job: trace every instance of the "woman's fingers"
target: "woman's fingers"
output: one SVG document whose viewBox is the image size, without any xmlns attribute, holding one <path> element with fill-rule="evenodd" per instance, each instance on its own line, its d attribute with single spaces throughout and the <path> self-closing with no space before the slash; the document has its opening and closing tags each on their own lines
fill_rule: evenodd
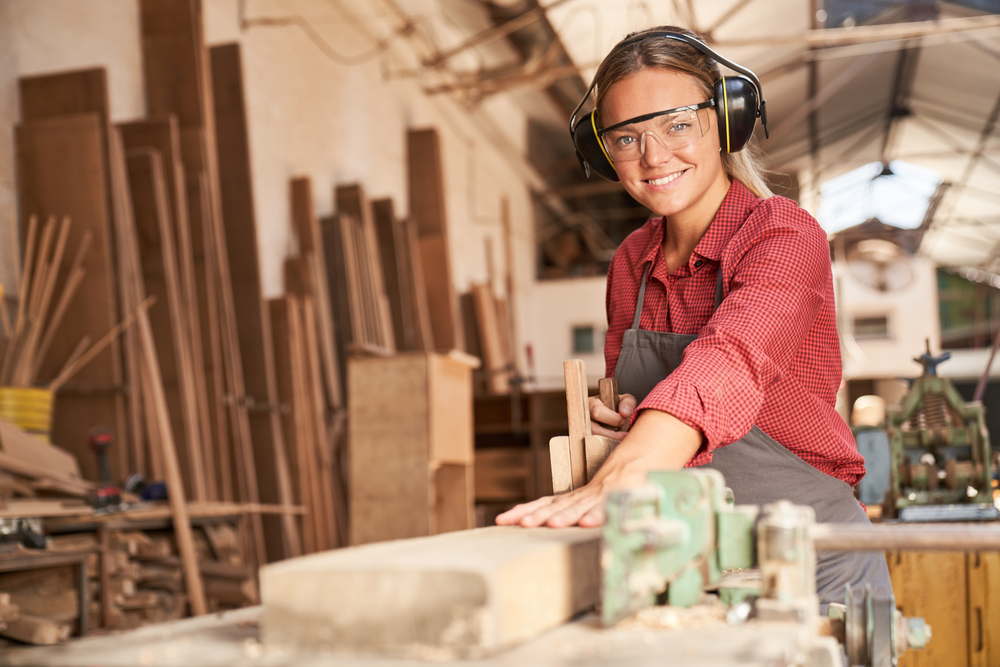
<svg viewBox="0 0 1000 667">
<path fill-rule="evenodd" d="M 592 420 L 591 424 L 592 430 L 592 434 L 594 435 L 606 437 L 620 441 L 627 435 L 627 431 L 614 431 L 597 422 Z"/>
<path fill-rule="evenodd" d="M 546 496 L 530 502 L 518 505 L 511 509 L 497 516 L 496 521 L 497 525 L 519 525 L 524 517 L 552 503 L 557 500 L 557 496 Z"/>
</svg>

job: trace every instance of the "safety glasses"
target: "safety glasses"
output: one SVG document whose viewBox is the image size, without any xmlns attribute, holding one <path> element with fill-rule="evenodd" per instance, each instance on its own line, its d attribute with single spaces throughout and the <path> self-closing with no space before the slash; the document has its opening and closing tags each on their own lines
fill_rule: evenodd
<svg viewBox="0 0 1000 667">
<path fill-rule="evenodd" d="M 705 102 L 647 114 L 636 117 L 597 131 L 597 135 L 601 140 L 610 158 L 615 162 L 633 161 L 642 158 L 645 153 L 647 137 L 651 137 L 665 150 L 674 151 L 689 145 L 704 136 L 708 123 L 703 123 L 701 110 L 715 106 L 714 98 Z"/>
</svg>

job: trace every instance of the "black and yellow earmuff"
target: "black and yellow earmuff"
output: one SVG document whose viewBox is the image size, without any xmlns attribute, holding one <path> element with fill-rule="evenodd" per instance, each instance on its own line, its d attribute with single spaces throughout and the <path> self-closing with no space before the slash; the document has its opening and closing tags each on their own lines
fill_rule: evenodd
<svg viewBox="0 0 1000 667">
<path fill-rule="evenodd" d="M 681 33 L 653 29 L 636 34 L 617 45 L 616 50 L 648 38 L 667 38 L 684 42 L 719 63 L 737 72 L 743 76 L 721 77 L 714 82 L 715 104 L 721 148 L 725 153 L 734 153 L 744 148 L 750 139 L 759 116 L 767 137 L 767 125 L 766 108 L 759 80 L 753 72 L 724 58 L 695 37 Z M 619 181 L 613 162 L 607 153 L 600 137 L 595 110 L 589 112 L 577 120 L 578 114 L 596 86 L 594 81 L 570 118 L 570 133 L 581 165 L 588 178 L 592 170 L 609 181 Z"/>
</svg>

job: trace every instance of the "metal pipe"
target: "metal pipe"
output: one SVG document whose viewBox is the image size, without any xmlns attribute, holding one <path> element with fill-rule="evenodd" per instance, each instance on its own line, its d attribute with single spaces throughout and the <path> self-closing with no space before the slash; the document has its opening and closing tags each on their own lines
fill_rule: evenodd
<svg viewBox="0 0 1000 667">
<path fill-rule="evenodd" d="M 942 525 L 888 525 L 874 526 L 869 529 L 859 529 L 855 524 L 816 524 L 809 530 L 817 551 L 872 551 L 895 550 L 944 551 L 1000 551 L 1000 526 Z"/>
</svg>

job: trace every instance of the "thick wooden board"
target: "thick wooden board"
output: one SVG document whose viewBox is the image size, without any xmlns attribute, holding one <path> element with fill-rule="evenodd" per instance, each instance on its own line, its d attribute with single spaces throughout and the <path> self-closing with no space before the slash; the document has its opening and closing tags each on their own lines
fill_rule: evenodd
<svg viewBox="0 0 1000 667">
<path fill-rule="evenodd" d="M 600 587 L 600 529 L 571 528 L 556 530 L 495 527 L 341 550 L 270 565 L 262 570 L 263 638 L 267 646 L 296 646 L 312 649 L 355 650 L 387 654 L 413 653 L 436 649 L 463 656 L 480 656 L 531 638 L 557 626 L 598 602 Z"/>
<path fill-rule="evenodd" d="M 557 494 L 565 493 L 574 489 L 569 436 L 557 436 L 550 439 L 549 446 L 552 486 L 552 493 Z"/>
<path fill-rule="evenodd" d="M 281 478 L 283 470 L 287 472 L 287 460 L 277 408 L 274 364 L 270 325 L 262 298 L 247 125 L 239 44 L 211 47 L 211 74 L 225 248 L 228 258 L 235 321 L 245 390 L 259 408 L 250 412 L 250 423 L 260 502 L 290 505 L 291 489 Z M 287 535 L 294 525 L 286 521 L 282 524 L 279 517 L 264 517 L 264 528 L 269 560 L 287 556 L 283 544 L 298 542 L 298 536 Z"/>
<path fill-rule="evenodd" d="M 591 435 L 585 437 L 584 441 L 587 482 L 591 480 L 610 454 L 619 442 L 611 438 L 602 436 Z"/>
<path fill-rule="evenodd" d="M 69 215 L 73 220 L 68 239 L 68 248 L 77 247 L 89 230 L 93 241 L 83 264 L 86 274 L 64 317 L 64 324 L 53 338 L 47 359 L 41 364 L 38 378 L 43 381 L 51 380 L 85 334 L 97 341 L 119 321 L 115 284 L 111 213 L 108 207 L 105 129 L 98 114 L 84 114 L 23 123 L 16 128 L 19 199 L 23 224 L 29 216 Z M 118 447 L 126 447 L 125 405 L 120 390 L 124 377 L 120 344 L 114 341 L 75 377 L 57 397 L 54 409 L 53 440 L 76 454 L 85 478 L 98 480 L 97 464 L 85 443 L 87 429 L 101 424 L 114 430 Z M 127 476 L 123 459 L 113 455 L 113 473 L 118 479 Z"/>
</svg>

